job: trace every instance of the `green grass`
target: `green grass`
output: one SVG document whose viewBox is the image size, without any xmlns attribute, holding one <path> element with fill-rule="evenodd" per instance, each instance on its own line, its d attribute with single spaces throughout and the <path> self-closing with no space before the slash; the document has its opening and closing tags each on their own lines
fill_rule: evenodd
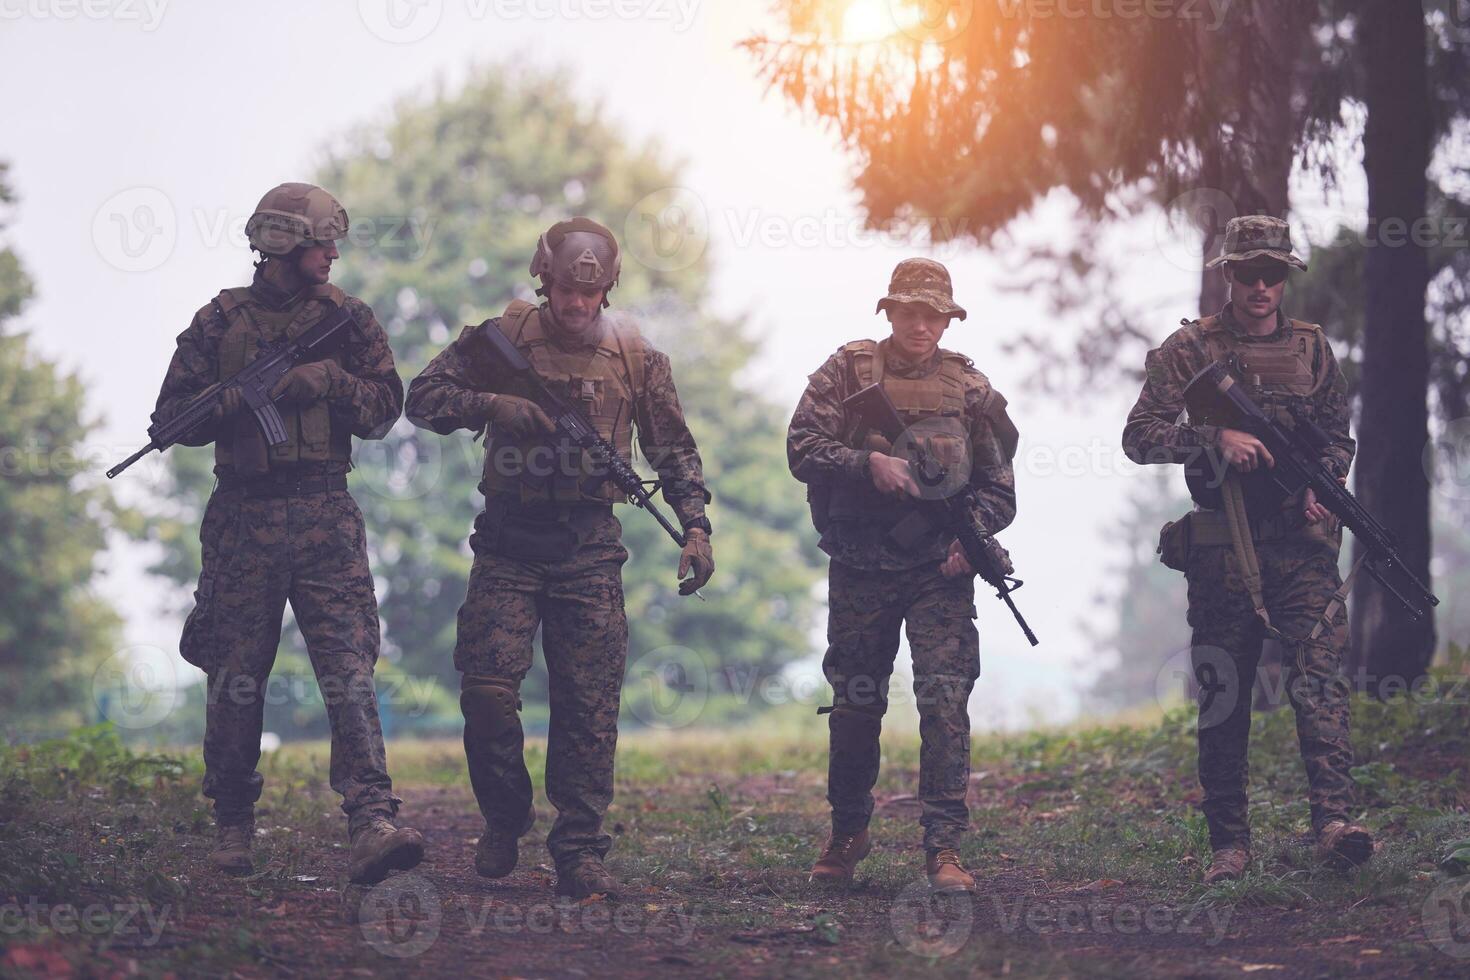
<svg viewBox="0 0 1470 980">
<path fill-rule="evenodd" d="M 1194 740 L 1187 708 L 1115 724 L 975 739 L 972 823 L 961 857 L 996 889 L 1049 897 L 1083 895 L 1229 918 L 1234 935 L 1256 929 L 1281 948 L 1358 936 L 1404 967 L 1436 973 L 1456 964 L 1416 938 L 1414 916 L 1433 887 L 1466 868 L 1470 841 L 1465 759 L 1470 756 L 1470 716 L 1463 704 L 1407 699 L 1384 704 L 1359 699 L 1353 707 L 1361 819 L 1384 843 L 1370 866 L 1347 874 L 1319 865 L 1310 846 L 1305 781 L 1290 710 L 1258 715 L 1253 724 L 1250 768 L 1255 860 L 1243 880 L 1205 888 L 1198 878 L 1210 855 L 1194 772 Z M 857 971 L 900 975 L 1149 975 L 1133 959 L 1068 954 L 1067 944 L 986 925 L 957 953 L 931 960 L 903 948 L 888 925 L 888 906 L 921 875 L 920 833 L 912 804 L 893 799 L 917 790 L 918 740 L 900 728 L 886 733 L 873 834 L 879 845 L 862 867 L 852 895 L 834 895 L 807 883 L 805 874 L 825 833 L 825 724 L 809 711 L 791 709 L 753 728 L 624 734 L 619 747 L 616 799 L 608 816 L 616 871 L 654 904 L 677 905 L 699 920 L 702 934 L 778 936 L 766 944 L 717 939 L 686 953 L 714 973 L 737 969 L 799 975 Z M 195 748 L 171 754 L 135 754 L 102 726 L 44 745 L 0 747 L 0 901 L 186 908 L 200 889 L 216 887 L 198 870 L 213 838 Z M 323 841 L 342 842 L 345 824 L 326 780 L 326 743 L 297 743 L 265 756 L 257 873 L 235 885 L 248 900 L 227 928 L 175 936 L 172 943 L 144 950 L 103 928 L 83 934 L 27 925 L 4 942 L 44 947 L 76 964 L 140 955 L 146 972 L 226 972 L 243 964 L 265 972 L 284 963 L 280 921 L 265 911 L 309 902 L 321 884 L 298 879 L 323 875 Z M 390 743 L 390 767 L 399 785 L 449 791 L 448 805 L 472 813 L 460 744 L 448 740 Z M 528 742 L 528 760 L 539 791 L 545 742 Z M 538 844 L 522 850 L 527 865 L 546 863 Z M 367 949 L 359 966 L 379 963 Z"/>
</svg>

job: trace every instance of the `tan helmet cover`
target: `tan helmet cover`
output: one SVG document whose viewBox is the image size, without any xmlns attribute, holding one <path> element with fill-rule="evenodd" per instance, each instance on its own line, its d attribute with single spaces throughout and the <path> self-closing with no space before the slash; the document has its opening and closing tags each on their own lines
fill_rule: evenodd
<svg viewBox="0 0 1470 980">
<path fill-rule="evenodd" d="M 278 185 L 264 195 L 246 225 L 246 235 L 251 247 L 267 255 L 285 255 L 300 245 L 341 239 L 347 235 L 349 224 L 347 212 L 330 193 L 318 186 L 305 183 L 291 182 Z"/>
</svg>

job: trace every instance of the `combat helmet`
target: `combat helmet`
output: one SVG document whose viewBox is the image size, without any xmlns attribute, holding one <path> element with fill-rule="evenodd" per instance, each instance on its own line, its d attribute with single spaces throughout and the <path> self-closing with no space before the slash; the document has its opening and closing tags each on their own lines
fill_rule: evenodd
<svg viewBox="0 0 1470 980">
<path fill-rule="evenodd" d="M 246 224 L 246 235 L 251 247 L 265 255 L 283 256 L 302 245 L 345 238 L 350 224 L 346 210 L 330 193 L 318 186 L 306 183 L 288 182 L 274 187 L 264 195 Z"/>
<path fill-rule="evenodd" d="M 618 283 L 621 269 L 621 252 L 613 233 L 601 224 L 584 217 L 576 217 L 554 225 L 539 237 L 530 267 L 530 274 L 541 279 L 543 285 L 536 292 L 544 297 L 552 282 L 579 289 L 593 289 L 609 291 Z M 603 307 L 611 305 L 604 296 Z"/>
</svg>

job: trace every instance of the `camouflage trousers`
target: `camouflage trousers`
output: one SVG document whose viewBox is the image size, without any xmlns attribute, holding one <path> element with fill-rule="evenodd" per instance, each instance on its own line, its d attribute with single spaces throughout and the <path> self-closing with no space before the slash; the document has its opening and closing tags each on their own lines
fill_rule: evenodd
<svg viewBox="0 0 1470 980">
<path fill-rule="evenodd" d="M 394 816 L 398 804 L 388 776 L 373 675 L 379 648 L 379 622 L 361 512 L 347 490 L 291 497 L 246 498 L 240 490 L 219 490 L 211 497 L 201 526 L 202 570 L 192 610 L 179 645 L 182 656 L 208 674 L 203 795 L 213 799 L 217 821 L 226 826 L 250 821 L 264 781 L 257 768 L 269 676 L 280 641 L 284 608 L 288 601 L 307 646 L 331 727 L 330 785 L 340 794 L 352 828 L 376 814 Z"/>
<path fill-rule="evenodd" d="M 534 639 L 539 628 L 548 676 L 550 717 L 545 766 L 545 793 L 558 814 L 546 841 L 553 860 L 560 867 L 584 854 L 606 857 L 612 841 L 602 830 L 602 819 L 613 797 L 613 771 L 618 715 L 629 638 L 620 570 L 629 555 L 620 542 L 621 523 L 609 513 L 582 528 L 581 541 L 566 558 L 537 561 L 501 553 L 478 533 L 471 539 L 475 554 L 465 601 L 458 614 L 455 664 L 466 684 L 495 684 L 516 693 L 532 664 Z M 532 786 L 524 755 L 524 735 L 519 723 L 488 727 L 467 712 L 464 742 L 472 788 L 487 825 L 517 833 L 532 802 Z"/>
<path fill-rule="evenodd" d="M 1350 773 L 1354 761 L 1349 739 L 1349 689 L 1340 664 L 1347 640 L 1346 613 L 1340 608 L 1316 640 L 1307 640 L 1341 583 L 1337 565 L 1340 535 L 1307 528 L 1289 537 L 1255 544 L 1263 581 L 1262 593 L 1273 627 L 1282 634 L 1283 686 L 1295 714 L 1296 727 L 1307 776 L 1313 828 L 1348 817 L 1354 786 Z M 1253 609 L 1231 546 L 1205 546 L 1192 549 L 1187 570 L 1193 670 L 1199 685 L 1199 777 L 1203 790 L 1202 806 L 1214 848 L 1248 843 L 1247 760 L 1253 688 L 1267 630 Z"/>
<path fill-rule="evenodd" d="M 852 833 L 867 827 L 874 805 L 872 793 L 879 771 L 881 720 L 887 709 L 889 682 L 898 650 L 900 625 L 905 627 L 912 656 L 915 698 L 919 714 L 921 741 L 919 792 L 926 849 L 955 847 L 968 826 L 967 794 L 969 778 L 970 736 L 968 700 L 979 671 L 978 633 L 975 626 L 974 581 L 971 577 L 945 578 L 934 564 L 903 571 L 857 569 L 834 560 L 829 565 L 829 644 L 822 667 L 835 695 L 829 719 L 828 800 L 832 808 L 834 833 Z"/>
</svg>

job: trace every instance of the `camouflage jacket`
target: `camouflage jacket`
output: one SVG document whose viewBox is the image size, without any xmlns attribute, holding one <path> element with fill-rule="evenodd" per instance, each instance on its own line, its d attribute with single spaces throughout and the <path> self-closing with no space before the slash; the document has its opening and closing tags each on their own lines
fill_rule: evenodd
<svg viewBox="0 0 1470 980">
<path fill-rule="evenodd" d="M 842 440 L 851 427 L 842 402 L 857 391 L 858 382 L 847 355 L 840 348 L 811 376 L 790 423 L 787 444 L 788 463 L 793 476 L 810 486 L 841 481 L 871 482 L 867 464 L 871 451 L 850 446 Z M 965 423 L 970 435 L 971 459 L 970 487 L 975 491 L 980 520 L 992 532 L 999 532 L 1013 521 L 1016 511 L 1015 481 L 1012 462 L 1019 437 L 1006 412 L 1004 399 L 993 389 L 985 375 L 968 364 L 965 370 Z M 916 555 L 864 534 L 850 522 L 832 521 L 822 535 L 819 547 L 835 560 L 855 568 L 901 570 L 945 558 L 942 550 Z M 926 363 L 908 363 L 889 350 L 884 359 L 884 374 L 904 378 L 926 378 L 941 370 L 942 351 L 937 351 Z"/>
<path fill-rule="evenodd" d="M 639 448 L 663 481 L 663 495 L 684 526 L 703 517 L 710 495 L 704 484 L 701 458 L 686 421 L 675 387 L 669 357 L 656 349 L 644 338 L 644 381 L 642 390 L 634 393 L 634 420 Z M 437 355 L 409 385 L 406 414 L 416 425 L 444 435 L 462 428 L 477 432 L 483 428 L 485 394 L 505 390 L 504 375 L 494 357 L 486 352 L 475 336 L 480 326 L 466 326 L 459 337 Z M 591 348 L 601 340 L 600 332 L 579 346 Z"/>
<path fill-rule="evenodd" d="M 1192 377 L 1212 361 L 1197 320 L 1182 326 L 1146 356 L 1144 387 L 1126 422 L 1121 443 L 1128 458 L 1138 464 L 1192 463 L 1204 452 L 1218 448 L 1218 430 L 1215 426 L 1184 423 L 1184 389 Z M 1324 372 L 1328 380 L 1307 402 L 1308 416 L 1326 432 L 1332 442 L 1321 458 L 1324 464 L 1340 479 L 1347 475 L 1356 448 L 1349 433 L 1350 411 L 1346 382 L 1329 345 L 1323 343 L 1318 363 L 1313 363 L 1313 373 Z M 1225 325 L 1238 336 L 1247 336 L 1227 305 L 1220 315 Z M 1280 340 L 1291 328 L 1287 318 L 1278 312 L 1278 329 L 1262 341 Z"/>
<path fill-rule="evenodd" d="M 379 439 L 386 435 L 403 411 L 403 385 L 396 371 L 386 334 L 368 305 L 355 297 L 346 296 L 344 305 L 356 322 L 337 357 L 344 371 L 326 397 L 330 405 L 333 425 L 342 424 L 357 438 Z M 173 417 L 190 399 L 219 379 L 219 343 L 229 326 L 213 301 L 198 309 L 187 329 L 178 336 L 176 349 L 161 388 L 152 418 L 155 423 Z M 257 268 L 250 290 L 277 313 L 272 319 L 287 322 L 302 305 L 313 300 L 310 288 L 288 298 L 264 275 L 265 266 Z M 207 445 L 221 433 L 217 421 L 203 424 L 184 441 L 186 445 Z M 344 472 L 349 464 L 333 463 L 302 464 L 324 472 Z"/>
</svg>

